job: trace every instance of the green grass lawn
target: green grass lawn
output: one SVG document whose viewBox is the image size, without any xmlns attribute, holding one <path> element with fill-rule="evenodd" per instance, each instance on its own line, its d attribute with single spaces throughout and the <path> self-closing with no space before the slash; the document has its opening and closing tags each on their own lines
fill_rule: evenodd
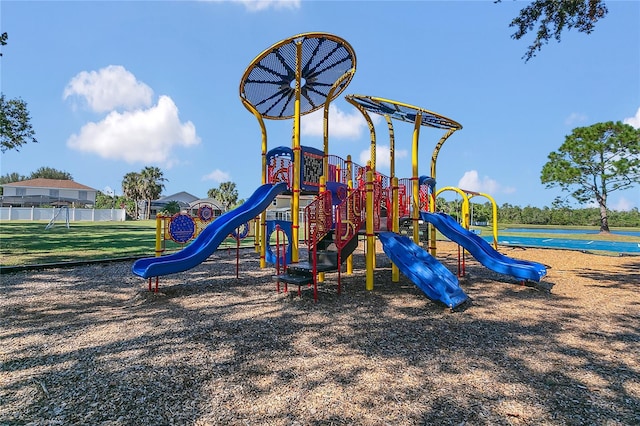
<svg viewBox="0 0 640 426">
<path fill-rule="evenodd" d="M 63 223 L 45 231 L 46 222 L 16 221 L 0 221 L 0 266 L 10 266 L 40 264 L 74 261 L 83 261 L 131 257 L 155 256 L 155 221 L 114 222 L 72 222 L 68 229 Z M 178 251 L 182 246 L 172 241 L 166 241 L 166 252 Z M 234 239 L 228 238 L 221 247 L 235 247 L 236 243 Z M 242 239 L 242 246 L 253 245 L 253 238 Z"/>
<path fill-rule="evenodd" d="M 69 229 L 63 224 L 58 224 L 49 230 L 45 230 L 46 222 L 18 221 L 0 221 L 0 266 L 15 266 L 75 261 L 85 261 L 131 257 L 155 256 L 155 221 L 146 221 L 116 222 L 72 222 Z M 545 238 L 558 238 L 637 242 L 638 237 L 612 234 L 578 234 L 536 233 L 536 237 Z M 518 233 L 511 224 L 509 231 L 499 230 L 499 236 L 527 236 L 532 234 Z M 165 254 L 179 250 L 183 247 L 172 241 L 166 241 Z M 236 241 L 232 238 L 227 238 L 220 248 L 236 248 Z M 486 236 L 492 235 L 491 227 L 473 227 L 481 230 L 481 235 Z M 247 238 L 241 241 L 242 247 L 253 246 L 253 238 Z M 624 228 L 632 231 L 638 229 Z M 438 233 L 438 239 L 443 237 Z"/>
</svg>

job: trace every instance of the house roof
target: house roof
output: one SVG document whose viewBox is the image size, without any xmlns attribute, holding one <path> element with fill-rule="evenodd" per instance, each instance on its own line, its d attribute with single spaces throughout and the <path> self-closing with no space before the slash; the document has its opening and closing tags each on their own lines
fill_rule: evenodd
<svg viewBox="0 0 640 426">
<path fill-rule="evenodd" d="M 97 191 L 96 189 L 78 183 L 72 180 L 51 179 L 41 178 L 34 179 L 8 183 L 0 186 L 7 187 L 22 187 L 41 188 L 64 189 L 86 190 Z"/>
<path fill-rule="evenodd" d="M 170 195 L 161 197 L 153 202 L 162 202 L 167 203 L 170 201 L 181 201 L 187 203 L 191 203 L 199 198 L 185 191 L 183 191 Z"/>
</svg>

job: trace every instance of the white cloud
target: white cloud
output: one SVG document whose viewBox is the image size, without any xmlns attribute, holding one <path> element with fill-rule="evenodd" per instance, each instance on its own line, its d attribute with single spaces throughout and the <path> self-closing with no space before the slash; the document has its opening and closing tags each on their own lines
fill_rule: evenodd
<svg viewBox="0 0 640 426">
<path fill-rule="evenodd" d="M 234 3 L 238 3 L 243 5 L 248 12 L 257 12 L 269 9 L 300 9 L 302 0 L 202 0 L 200 1 L 213 2 L 220 2 L 228 1 Z"/>
<path fill-rule="evenodd" d="M 246 9 L 251 12 L 256 12 L 264 10 L 271 8 L 276 9 L 296 9 L 300 8 L 301 0 L 232 0 L 230 1 L 243 4 Z"/>
<path fill-rule="evenodd" d="M 67 141 L 67 146 L 75 150 L 97 154 L 104 158 L 119 160 L 123 160 L 129 163 L 142 162 L 147 164 L 152 163 L 158 163 L 170 166 L 174 162 L 171 153 L 174 148 L 194 146 L 200 143 L 194 124 L 189 121 L 181 124 L 178 114 L 178 110 L 172 99 L 167 96 L 160 96 L 157 105 L 147 109 L 122 112 L 112 111 L 101 122 L 91 122 L 84 125 L 78 134 L 73 134 Z"/>
<path fill-rule="evenodd" d="M 376 145 L 376 169 L 379 170 L 383 168 L 388 170 L 390 167 L 390 147 L 387 145 Z M 359 157 L 360 165 L 364 166 L 370 159 L 370 150 L 368 149 L 360 152 Z M 401 150 L 395 149 L 395 158 L 396 162 L 400 159 L 405 158 L 409 155 L 407 150 Z"/>
<path fill-rule="evenodd" d="M 628 124 L 632 126 L 637 129 L 640 129 L 640 107 L 636 112 L 635 116 L 623 119 L 623 123 Z"/>
<path fill-rule="evenodd" d="M 635 206 L 636 208 L 638 204 L 623 197 L 620 197 L 614 202 L 609 201 L 607 204 L 607 208 L 612 211 L 631 211 Z M 599 208 L 599 205 L 597 201 L 592 199 L 585 203 L 583 207 L 588 208 Z"/>
<path fill-rule="evenodd" d="M 369 160 L 370 158 L 370 150 L 368 149 L 360 152 L 359 157 L 359 163 L 357 163 L 361 166 L 365 166 Z"/>
<path fill-rule="evenodd" d="M 82 98 L 91 110 L 99 113 L 111 111 L 120 108 L 129 109 L 141 107 L 147 107 L 152 104 L 153 90 L 146 84 L 138 81 L 134 75 L 121 66 L 117 65 L 110 65 L 97 71 L 82 71 L 72 78 L 64 90 L 63 99 L 75 96 Z"/>
<path fill-rule="evenodd" d="M 229 173 L 222 171 L 218 169 L 215 169 L 210 173 L 202 177 L 202 181 L 206 181 L 210 180 L 215 182 L 218 183 L 226 182 L 231 180 L 231 176 Z"/>
<path fill-rule="evenodd" d="M 334 105 L 330 105 L 329 110 L 329 136 L 337 138 L 358 139 L 362 134 L 365 129 L 368 129 L 367 123 L 361 113 L 354 109 L 353 113 L 349 114 L 340 110 Z M 323 124 L 324 110 L 320 109 L 301 118 L 301 133 L 306 136 L 323 136 Z"/>
<path fill-rule="evenodd" d="M 635 207 L 637 207 L 637 202 L 635 203 L 623 197 L 620 197 L 616 202 L 611 205 L 608 205 L 608 208 L 615 211 L 629 211 L 633 209 Z"/>
<path fill-rule="evenodd" d="M 588 117 L 584 114 L 574 112 L 569 115 L 565 120 L 565 125 L 569 126 L 573 126 L 584 123 L 587 121 Z"/>
<path fill-rule="evenodd" d="M 515 188 L 511 187 L 504 187 L 494 180 L 486 176 L 481 178 L 476 170 L 465 171 L 463 176 L 458 183 L 458 187 L 464 190 L 466 190 L 485 193 L 491 195 L 499 193 L 511 193 L 515 192 Z"/>
</svg>

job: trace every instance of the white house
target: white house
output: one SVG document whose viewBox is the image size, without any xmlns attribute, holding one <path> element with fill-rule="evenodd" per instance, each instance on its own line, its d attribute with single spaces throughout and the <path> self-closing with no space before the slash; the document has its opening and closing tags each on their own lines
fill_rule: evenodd
<svg viewBox="0 0 640 426">
<path fill-rule="evenodd" d="M 3 189 L 3 194 L 0 200 L 0 205 L 5 206 L 25 207 L 49 205 L 53 206 L 94 207 L 98 190 L 78 183 L 71 180 L 66 180 L 38 178 L 34 179 L 14 182 L 1 185 Z"/>
<path fill-rule="evenodd" d="M 268 220 L 282 220 L 291 221 L 291 197 L 286 195 L 278 195 L 273 201 L 266 211 Z M 314 201 L 315 197 L 310 195 L 301 195 L 299 200 L 300 218 L 301 223 L 304 222 L 303 212 L 305 207 Z"/>
</svg>

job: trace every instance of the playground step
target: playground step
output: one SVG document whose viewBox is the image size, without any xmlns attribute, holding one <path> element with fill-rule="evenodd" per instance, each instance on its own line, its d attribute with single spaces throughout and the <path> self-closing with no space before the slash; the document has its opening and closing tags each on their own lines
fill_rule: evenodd
<svg viewBox="0 0 640 426">
<path fill-rule="evenodd" d="M 313 277 L 309 276 L 299 275 L 293 275 L 286 273 L 284 274 L 272 276 L 272 281 L 278 281 L 285 282 L 289 284 L 301 285 L 310 284 L 313 282 Z"/>
<path fill-rule="evenodd" d="M 313 265 L 309 262 L 300 262 L 293 264 L 287 266 L 287 273 L 292 275 L 312 276 Z M 333 271 L 337 270 L 337 266 L 331 263 L 325 263 L 317 262 L 316 269 L 318 273 L 322 272 L 326 272 Z"/>
<path fill-rule="evenodd" d="M 341 261 L 342 261 L 346 260 L 348 256 L 352 254 L 358 246 L 359 242 L 357 236 L 355 236 L 350 240 L 342 247 L 340 255 Z"/>
</svg>

